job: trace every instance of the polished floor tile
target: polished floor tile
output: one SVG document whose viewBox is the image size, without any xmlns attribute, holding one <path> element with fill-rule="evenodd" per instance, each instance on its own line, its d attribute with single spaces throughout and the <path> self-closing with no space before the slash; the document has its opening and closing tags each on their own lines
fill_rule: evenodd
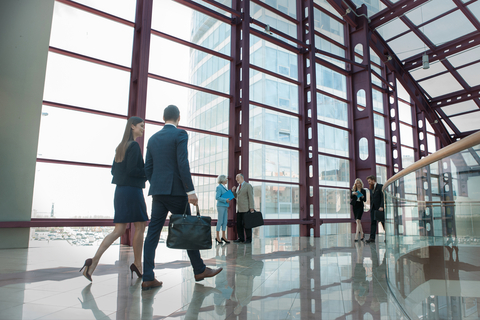
<svg viewBox="0 0 480 320">
<path fill-rule="evenodd" d="M 141 280 L 134 275 L 132 280 L 128 267 L 134 261 L 131 247 L 115 245 L 107 250 L 93 276 L 93 284 L 86 280 L 79 271 L 84 261 L 95 253 L 97 246 L 73 246 L 65 241 L 33 241 L 29 249 L 0 250 L 0 320 L 32 319 L 74 319 L 118 320 L 139 319 L 293 319 L 404 319 L 404 315 L 389 291 L 385 277 L 385 245 L 353 243 L 351 235 L 334 235 L 315 238 L 286 237 L 254 239 L 253 244 L 229 244 L 202 251 L 202 256 L 207 266 L 225 268 L 217 277 L 196 282 L 185 251 L 168 249 L 163 242 L 157 248 L 155 276 L 165 284 L 155 290 L 141 291 Z"/>
</svg>

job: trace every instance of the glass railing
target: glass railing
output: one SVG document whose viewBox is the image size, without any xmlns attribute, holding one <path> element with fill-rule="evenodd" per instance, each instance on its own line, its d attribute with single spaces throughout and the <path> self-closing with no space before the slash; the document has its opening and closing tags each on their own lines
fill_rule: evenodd
<svg viewBox="0 0 480 320">
<path fill-rule="evenodd" d="M 384 186 L 386 217 L 386 244 L 387 282 L 392 292 L 410 319 L 480 319 L 480 131 L 418 161 L 389 179 Z"/>
</svg>

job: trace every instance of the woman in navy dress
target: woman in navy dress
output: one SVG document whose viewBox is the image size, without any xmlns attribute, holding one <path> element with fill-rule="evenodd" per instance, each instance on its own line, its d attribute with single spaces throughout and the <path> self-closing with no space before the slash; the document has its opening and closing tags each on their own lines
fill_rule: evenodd
<svg viewBox="0 0 480 320">
<path fill-rule="evenodd" d="M 112 233 L 106 236 L 100 245 L 94 257 L 86 260 L 84 265 L 80 271 L 84 270 L 83 274 L 88 280 L 92 281 L 91 277 L 103 254 L 115 240 L 125 233 L 128 223 L 134 223 L 135 231 L 133 240 L 134 262 L 130 267 L 132 277 L 134 272 L 141 278 L 142 265 L 141 261 L 143 245 L 143 237 L 147 219 L 146 206 L 142 189 L 145 188 L 145 183 L 146 179 L 144 167 L 144 162 L 139 144 L 135 140 L 143 135 L 144 129 L 144 120 L 138 117 L 132 117 L 128 120 L 122 140 L 116 149 L 116 153 L 111 172 L 113 176 L 112 183 L 117 185 L 115 190 L 114 203 L 115 214 L 114 219 L 115 227 Z"/>
<path fill-rule="evenodd" d="M 361 179 L 357 178 L 354 185 L 352 189 L 351 199 L 351 203 L 353 207 L 353 211 L 356 222 L 356 227 L 355 242 L 357 242 L 360 234 L 362 235 L 360 240 L 364 240 L 364 234 L 361 222 L 361 220 L 364 210 L 364 203 L 366 199 L 366 192 L 363 187 L 363 183 Z"/>
</svg>

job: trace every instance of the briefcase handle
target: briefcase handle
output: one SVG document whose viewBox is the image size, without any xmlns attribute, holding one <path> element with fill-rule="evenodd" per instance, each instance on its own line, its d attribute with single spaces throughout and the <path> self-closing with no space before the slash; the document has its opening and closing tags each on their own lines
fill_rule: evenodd
<svg viewBox="0 0 480 320">
<path fill-rule="evenodd" d="M 199 204 L 195 205 L 197 213 L 196 215 L 199 217 L 200 217 L 200 210 L 198 205 Z M 182 215 L 186 215 L 187 209 L 189 205 L 188 201 L 187 203 L 184 211 L 184 214 Z"/>
</svg>

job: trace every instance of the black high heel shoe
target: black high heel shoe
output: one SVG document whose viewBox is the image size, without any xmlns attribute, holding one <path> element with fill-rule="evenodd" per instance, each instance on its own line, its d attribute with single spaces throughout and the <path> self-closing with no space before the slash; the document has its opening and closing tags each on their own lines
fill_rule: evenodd
<svg viewBox="0 0 480 320">
<path fill-rule="evenodd" d="M 227 240 L 222 237 L 221 240 L 227 244 L 228 244 L 231 242 Z"/>
<path fill-rule="evenodd" d="M 131 273 L 131 277 L 133 280 L 133 272 L 135 272 L 138 278 L 142 278 L 142 274 L 138 269 L 134 263 L 133 262 L 130 266 Z"/>
<path fill-rule="evenodd" d="M 84 264 L 82 268 L 81 268 L 79 272 L 81 272 L 85 267 L 85 271 L 83 273 L 84 277 L 88 279 L 88 280 L 92 282 L 92 280 L 91 275 L 88 274 L 89 268 L 92 265 L 93 261 L 92 259 L 87 259 Z"/>
<path fill-rule="evenodd" d="M 222 241 L 219 241 L 216 237 L 215 239 L 217 246 L 218 244 L 222 244 Z"/>
</svg>

